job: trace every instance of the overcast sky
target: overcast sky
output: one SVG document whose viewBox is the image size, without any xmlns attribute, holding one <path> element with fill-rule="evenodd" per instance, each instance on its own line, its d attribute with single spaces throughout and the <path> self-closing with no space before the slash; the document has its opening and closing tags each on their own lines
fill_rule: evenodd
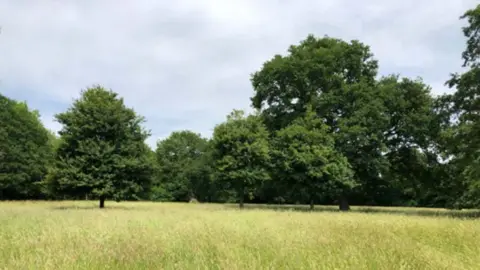
<svg viewBox="0 0 480 270">
<path fill-rule="evenodd" d="M 443 86 L 450 73 L 459 70 L 464 42 L 461 29 L 465 22 L 459 20 L 460 15 L 477 4 L 479 0 L 432 0 L 428 1 L 408 0 L 313 0 L 309 1 L 265 0 L 201 0 L 154 1 L 140 0 L 131 1 L 83 0 L 0 0 L 0 93 L 15 99 L 26 100 L 31 107 L 40 110 L 45 126 L 57 132 L 61 127 L 53 120 L 53 115 L 66 109 L 83 88 L 96 84 L 100 84 L 117 92 L 125 98 L 126 103 L 147 119 L 146 127 L 154 133 L 148 142 L 153 146 L 158 139 L 168 136 L 172 131 L 186 129 L 210 136 L 215 125 L 223 120 L 233 108 L 249 109 L 252 92 L 249 76 L 276 53 L 285 53 L 290 44 L 296 44 L 310 33 L 320 36 L 326 35 L 349 40 L 357 39 L 369 45 L 379 62 L 381 74 L 398 73 L 403 76 L 421 77 L 432 86 L 434 93 L 450 91 Z"/>
</svg>

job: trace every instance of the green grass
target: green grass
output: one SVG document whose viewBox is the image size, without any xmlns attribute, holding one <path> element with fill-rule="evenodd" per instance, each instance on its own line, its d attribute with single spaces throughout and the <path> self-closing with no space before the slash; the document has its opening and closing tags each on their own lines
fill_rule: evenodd
<svg viewBox="0 0 480 270">
<path fill-rule="evenodd" d="M 448 217 L 446 210 L 386 208 L 355 208 L 349 213 L 332 212 L 330 207 L 321 207 L 319 212 L 285 211 L 274 211 L 265 206 L 261 209 L 251 206 L 242 212 L 228 205 L 185 204 L 163 203 L 121 203 L 107 202 L 105 210 L 96 209 L 97 202 L 2 202 L 0 206 L 0 269 L 214 269 L 437 269 L 480 269 L 480 219 L 464 219 Z M 464 212 L 454 212 L 458 218 Z M 377 213 L 362 213 L 366 210 Z"/>
</svg>

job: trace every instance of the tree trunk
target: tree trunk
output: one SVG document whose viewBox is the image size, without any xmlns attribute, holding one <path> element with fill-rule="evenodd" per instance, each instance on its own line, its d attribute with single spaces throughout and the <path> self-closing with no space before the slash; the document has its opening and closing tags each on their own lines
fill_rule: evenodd
<svg viewBox="0 0 480 270">
<path fill-rule="evenodd" d="M 312 198 L 310 201 L 310 211 L 313 211 L 314 209 L 314 201 Z"/>
<path fill-rule="evenodd" d="M 245 187 L 243 182 L 242 182 L 240 187 L 239 194 L 239 208 L 242 209 L 244 208 L 244 203 L 245 191 Z"/>
<path fill-rule="evenodd" d="M 243 209 L 244 207 L 244 196 L 243 192 L 240 196 L 239 201 L 239 205 L 240 209 Z"/>
<path fill-rule="evenodd" d="M 339 210 L 342 211 L 349 211 L 350 209 L 350 208 L 347 197 L 345 195 L 341 195 L 339 198 Z"/>
<path fill-rule="evenodd" d="M 99 208 L 104 208 L 105 198 L 104 197 L 100 197 Z"/>
</svg>

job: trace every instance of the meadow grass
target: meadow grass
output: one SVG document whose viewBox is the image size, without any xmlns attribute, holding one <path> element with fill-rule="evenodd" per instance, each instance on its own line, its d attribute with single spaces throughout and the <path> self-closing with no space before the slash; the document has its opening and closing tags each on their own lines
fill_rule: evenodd
<svg viewBox="0 0 480 270">
<path fill-rule="evenodd" d="M 0 207 L 0 269 L 213 269 L 480 269 L 480 219 L 462 219 L 445 216 L 407 215 L 400 213 L 420 213 L 418 209 L 368 208 L 387 211 L 384 213 L 362 213 L 366 208 L 354 208 L 352 212 L 344 213 L 329 211 L 310 212 L 294 211 L 278 211 L 250 206 L 243 210 L 238 210 L 230 205 L 129 202 L 118 203 L 107 202 L 104 210 L 96 208 L 98 202 L 1 202 Z M 424 212 L 439 213 L 448 211 L 423 209 Z M 320 210 L 330 209 L 316 207 Z"/>
</svg>

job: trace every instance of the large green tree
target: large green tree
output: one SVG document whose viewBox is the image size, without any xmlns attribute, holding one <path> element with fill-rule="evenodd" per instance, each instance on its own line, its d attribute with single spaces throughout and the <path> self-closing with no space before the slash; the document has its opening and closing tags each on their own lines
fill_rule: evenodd
<svg viewBox="0 0 480 270">
<path fill-rule="evenodd" d="M 291 124 L 276 133 L 273 153 L 274 153 L 277 168 L 283 173 L 277 176 L 285 181 L 288 181 L 287 186 L 291 189 L 308 195 L 310 203 L 310 208 L 313 210 L 315 202 L 319 197 L 328 196 L 338 198 L 340 210 L 349 210 L 349 206 L 345 198 L 344 194 L 356 185 L 350 166 L 346 158 L 336 151 L 333 136 L 329 133 L 328 126 L 313 112 L 309 110 L 304 117 L 298 118 Z"/>
<path fill-rule="evenodd" d="M 463 189 L 463 194 L 457 202 L 459 206 L 473 207 L 480 206 L 480 93 L 480 5 L 465 12 L 461 19 L 466 19 L 468 23 L 463 29 L 463 33 L 467 40 L 466 44 L 466 48 L 462 55 L 464 62 L 463 67 L 467 70 L 462 74 L 455 73 L 447 83 L 451 87 L 457 88 L 454 94 L 446 96 L 443 100 L 449 104 L 444 107 L 449 109 L 450 113 L 451 126 L 446 131 L 447 153 L 450 154 L 450 164 L 454 167 L 457 172 L 458 183 L 457 188 Z"/>
<path fill-rule="evenodd" d="M 335 142 L 335 149 L 347 158 L 352 167 L 356 181 L 361 184 L 352 195 L 358 204 L 393 204 L 392 193 L 400 184 L 409 183 L 405 179 L 409 176 L 397 170 L 392 170 L 391 162 L 406 161 L 411 153 L 431 148 L 431 141 L 438 129 L 430 89 L 419 80 L 400 79 L 396 76 L 388 76 L 377 80 L 378 65 L 368 46 L 358 41 L 347 42 L 342 40 L 328 37 L 318 38 L 310 35 L 298 45 L 292 45 L 285 56 L 277 55 L 265 63 L 260 71 L 253 73 L 252 82 L 255 92 L 252 98 L 253 106 L 261 111 L 261 115 L 271 132 L 283 128 L 304 115 L 307 105 L 311 105 L 318 116 L 327 124 Z M 404 167 L 413 165 L 405 162 Z"/>
<path fill-rule="evenodd" d="M 251 115 L 245 116 L 244 111 L 234 110 L 227 118 L 226 122 L 220 124 L 215 127 L 212 140 L 212 154 L 215 161 L 216 176 L 216 180 L 227 184 L 225 189 L 232 189 L 236 191 L 240 207 L 243 208 L 245 196 L 248 195 L 252 197 L 260 183 L 270 178 L 268 168 L 270 160 L 269 147 L 269 134 L 265 126 L 257 115 Z"/>
<path fill-rule="evenodd" d="M 310 35 L 298 45 L 292 45 L 285 56 L 276 55 L 273 59 L 265 62 L 261 70 L 253 74 L 252 81 L 255 93 L 252 99 L 253 106 L 261 111 L 261 115 L 270 130 L 275 131 L 287 126 L 298 117 L 302 117 L 307 106 L 311 105 L 319 117 L 325 121 L 335 141 L 335 148 L 347 158 L 355 173 L 354 177 L 365 186 L 376 187 L 381 177 L 381 173 L 386 167 L 386 160 L 382 153 L 385 149 L 385 145 L 382 140 L 382 135 L 388 120 L 384 112 L 384 104 L 375 80 L 378 66 L 377 61 L 373 59 L 369 47 L 357 41 L 347 42 L 330 37 L 318 38 Z M 375 194 L 375 190 L 369 192 Z"/>
<path fill-rule="evenodd" d="M 177 201 L 189 201 L 192 199 L 197 199 L 201 201 L 208 201 L 211 190 L 211 167 L 208 160 L 209 150 L 208 140 L 193 132 L 185 130 L 172 133 L 169 137 L 157 143 L 156 156 L 159 169 L 159 175 L 157 179 L 156 190 L 163 190 L 165 198 L 157 198 L 160 199 L 167 199 Z"/>
<path fill-rule="evenodd" d="M 95 86 L 82 91 L 80 96 L 66 112 L 55 115 L 57 120 L 63 126 L 59 133 L 61 137 L 56 154 L 56 165 L 51 177 L 51 182 L 55 187 L 57 192 L 73 196 L 88 196 L 99 199 L 99 205 L 102 209 L 106 199 L 113 199 L 117 200 L 138 198 L 138 196 L 144 195 L 150 184 L 153 171 L 153 159 L 145 140 L 150 134 L 142 128 L 143 117 L 138 116 L 133 109 L 128 108 L 117 94 L 100 86 Z"/>
<path fill-rule="evenodd" d="M 17 199 L 38 198 L 41 196 L 40 191 L 40 183 L 46 174 L 48 165 L 52 160 L 52 156 L 53 148 L 51 143 L 49 131 L 43 125 L 40 120 L 40 116 L 37 111 L 29 109 L 26 103 L 13 100 L 0 94 L 0 199 Z"/>
</svg>

